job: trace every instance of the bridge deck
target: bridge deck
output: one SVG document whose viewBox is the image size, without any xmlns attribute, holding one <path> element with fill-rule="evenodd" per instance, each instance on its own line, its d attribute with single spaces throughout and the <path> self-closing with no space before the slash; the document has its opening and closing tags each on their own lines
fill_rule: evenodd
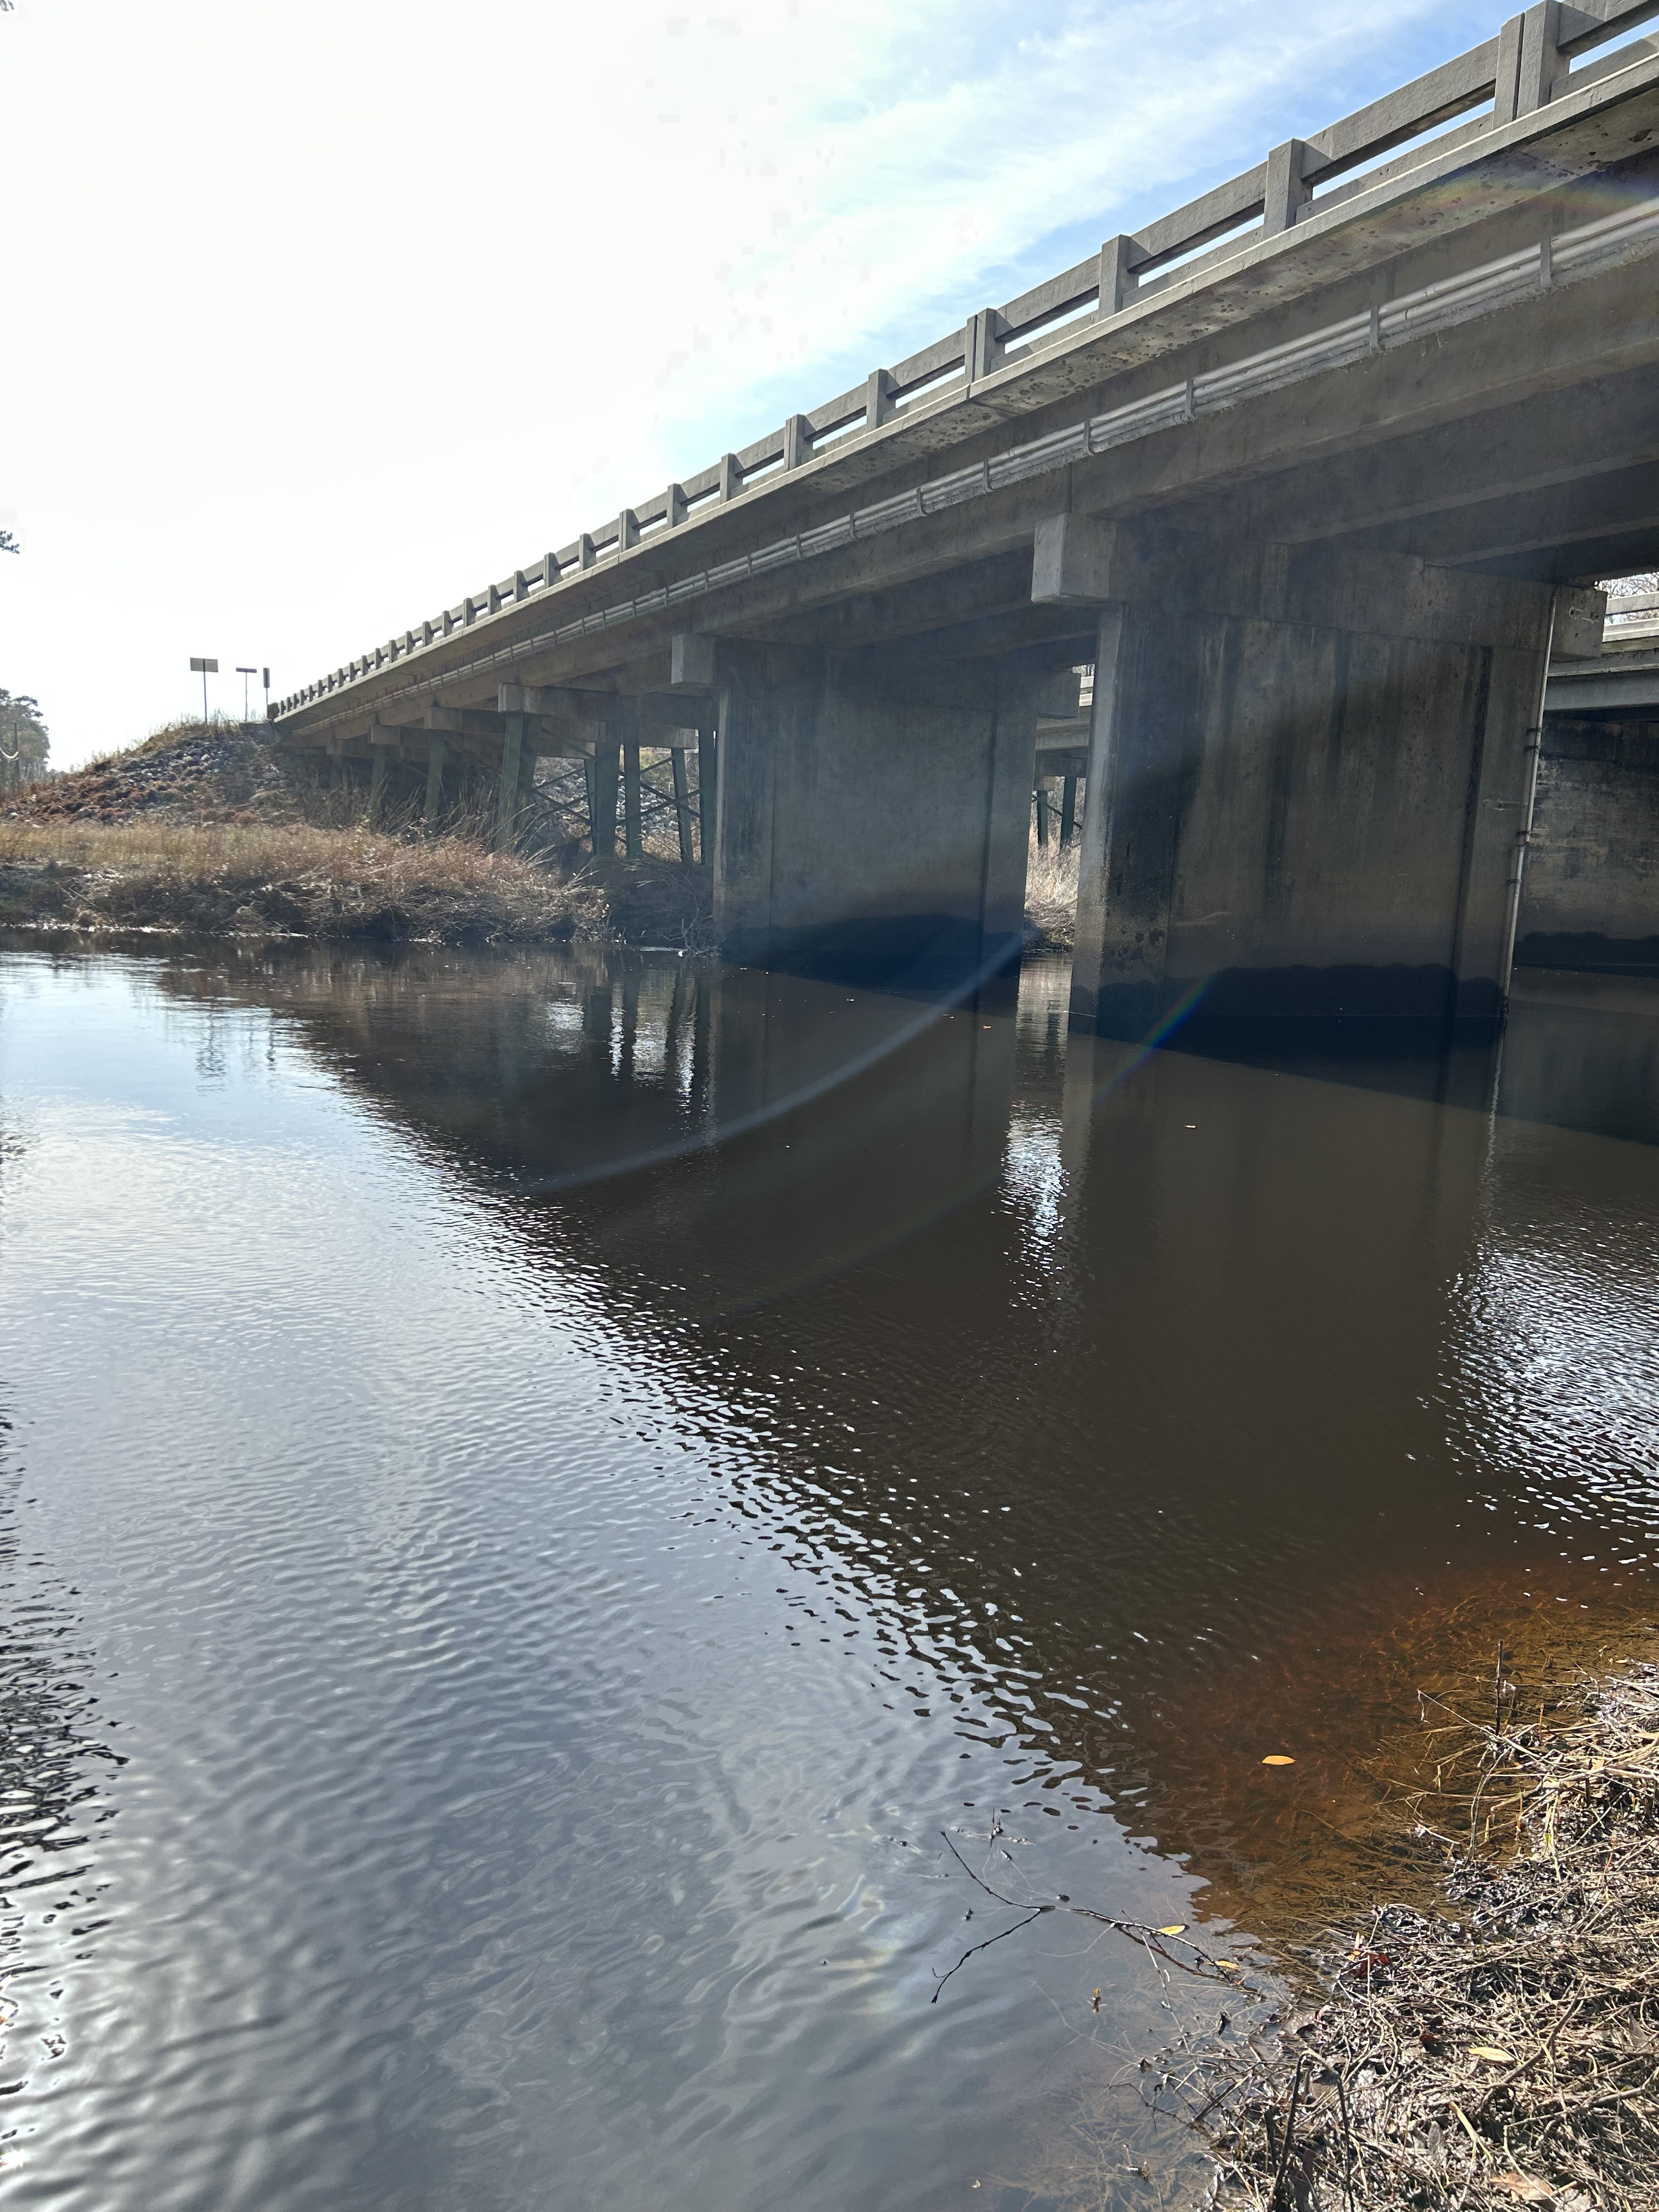
<svg viewBox="0 0 1659 2212">
<path fill-rule="evenodd" d="M 1013 544 L 1081 468 L 1091 506 L 1127 513 L 1239 481 L 1238 459 L 1206 460 L 1200 432 L 1291 390 L 1291 435 L 1254 446 L 1249 472 L 1279 467 L 1290 507 L 1295 457 L 1334 459 L 1389 434 L 1465 423 L 1478 403 L 1469 389 L 1419 392 L 1411 418 L 1366 419 L 1366 368 L 1394 354 L 1413 371 L 1429 341 L 1522 301 L 1561 294 L 1659 246 L 1659 176 L 1590 204 L 1571 187 L 1627 164 L 1653 145 L 1659 42 L 1599 50 L 1659 10 L 1659 0 L 1593 0 L 1584 7 L 1535 7 L 1486 42 L 1328 129 L 1278 149 L 1248 172 L 998 309 L 984 309 L 931 346 L 441 611 L 276 704 L 283 736 L 303 741 L 419 697 L 483 699 L 533 659 L 545 676 L 659 689 L 661 672 L 623 666 L 663 649 L 675 629 L 755 625 L 914 573 L 925 574 Z M 1501 341 L 1476 371 L 1484 410 L 1592 374 L 1589 361 L 1531 362 L 1524 379 L 1505 369 Z M 1469 507 L 1496 498 L 1534 491 L 1490 439 L 1447 496 Z M 1425 558 L 1498 558 L 1526 532 L 1496 515 L 1486 541 L 1424 547 Z M 1648 359 L 1634 331 L 1597 332 L 1602 375 Z M 1309 382 L 1346 369 L 1352 390 L 1311 425 Z M 928 521 L 944 524 L 940 545 L 914 542 Z M 1168 433 L 1186 429 L 1186 453 L 1172 464 Z M 1424 520 L 1425 515 L 1379 513 L 1374 526 Z M 1582 538 L 1586 568 L 1599 554 L 1593 527 Z M 1639 410 L 1650 392 L 1611 395 Z"/>
</svg>

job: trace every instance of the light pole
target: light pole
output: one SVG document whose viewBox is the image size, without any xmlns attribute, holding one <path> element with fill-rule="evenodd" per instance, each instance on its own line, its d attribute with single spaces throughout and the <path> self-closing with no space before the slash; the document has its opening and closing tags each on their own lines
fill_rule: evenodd
<svg viewBox="0 0 1659 2212">
<path fill-rule="evenodd" d="M 203 720 L 204 726 L 208 720 L 208 704 L 207 674 L 218 672 L 219 665 L 216 658 L 191 657 L 190 663 L 191 672 L 202 673 L 203 680 Z"/>
<path fill-rule="evenodd" d="M 245 728 L 248 720 L 248 679 L 258 672 L 255 667 L 238 665 L 236 672 L 244 675 L 244 714 L 243 720 Z"/>
</svg>

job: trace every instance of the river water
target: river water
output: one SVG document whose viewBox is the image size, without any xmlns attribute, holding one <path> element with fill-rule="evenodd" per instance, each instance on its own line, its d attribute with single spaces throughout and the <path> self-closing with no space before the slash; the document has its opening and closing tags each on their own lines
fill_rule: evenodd
<svg viewBox="0 0 1659 2212">
<path fill-rule="evenodd" d="M 0 957 L 0 1578 L 4 1601 L 0 2203 L 70 2212 L 810 2212 L 1158 2203 L 1179 2148 L 1143 2119 L 1139 2066 L 1199 2001 L 1142 1947 L 1062 1905 L 1191 1929 L 1267 1988 L 1274 1932 L 1375 1881 L 1378 1757 L 1415 1720 L 1415 1689 L 1488 1668 L 1495 1634 L 1534 1649 L 1625 1650 L 1646 1632 L 1659 1521 L 1659 983 L 1526 978 L 1502 1053 L 1382 1061 L 1144 1052 L 1065 1035 L 1065 963 L 1030 963 L 1017 996 L 955 1010 L 646 955 L 68 949 L 16 939 Z M 1057 1910 L 1025 1924 L 974 1881 Z"/>
</svg>

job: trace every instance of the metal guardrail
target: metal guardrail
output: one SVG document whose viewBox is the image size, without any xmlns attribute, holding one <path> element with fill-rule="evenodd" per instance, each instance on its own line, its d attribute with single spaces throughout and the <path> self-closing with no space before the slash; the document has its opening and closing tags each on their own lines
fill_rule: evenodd
<svg viewBox="0 0 1659 2212">
<path fill-rule="evenodd" d="M 1244 233 L 1278 235 L 1298 219 L 1406 173 L 1424 157 L 1473 140 L 1630 64 L 1628 52 L 1583 64 L 1577 58 L 1659 14 L 1659 0 L 1540 0 L 1489 40 L 1307 139 L 1286 141 L 1260 164 L 1004 305 L 972 314 L 958 330 L 742 449 L 441 612 L 273 705 L 272 718 L 295 712 L 422 653 L 477 623 L 673 532 L 692 514 L 783 478 L 842 437 L 901 417 L 908 404 L 975 385 L 1085 316 L 1102 320 L 1236 251 Z M 1405 341 L 1604 264 L 1601 235 L 1633 220 L 1624 212 L 1218 371 L 908 493 L 544 635 L 535 645 L 562 641 L 841 544 L 1264 390 Z M 1659 222 L 1658 202 L 1636 215 L 1643 234 Z M 1389 161 L 1388 154 L 1434 133 L 1431 144 Z M 1486 111 L 1454 130 L 1443 127 L 1474 108 Z M 494 653 L 469 665 L 486 669 L 502 657 Z"/>
</svg>

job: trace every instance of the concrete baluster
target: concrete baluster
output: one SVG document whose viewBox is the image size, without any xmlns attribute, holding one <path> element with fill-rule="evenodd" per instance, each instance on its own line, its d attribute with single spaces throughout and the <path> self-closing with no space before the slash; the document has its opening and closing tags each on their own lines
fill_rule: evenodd
<svg viewBox="0 0 1659 2212">
<path fill-rule="evenodd" d="M 811 431 L 806 418 L 800 414 L 793 414 L 786 419 L 783 430 L 782 466 L 786 471 L 797 468 L 811 457 Z"/>
<path fill-rule="evenodd" d="M 1273 149 L 1267 156 L 1264 196 L 1263 234 L 1274 235 L 1291 228 L 1312 195 L 1311 187 L 1303 178 L 1303 163 L 1307 149 L 1303 141 L 1291 139 Z"/>
<path fill-rule="evenodd" d="M 1547 105 L 1553 97 L 1557 79 L 1565 74 L 1569 63 L 1559 48 L 1559 10 L 1558 0 L 1543 0 L 1504 24 L 1500 32 L 1492 120 L 1498 124 L 1516 120 Z"/>
<path fill-rule="evenodd" d="M 1135 290 L 1135 280 L 1129 264 L 1130 239 L 1120 234 L 1102 245 L 1100 258 L 1098 314 L 1105 316 L 1119 313 Z"/>
<path fill-rule="evenodd" d="M 1000 366 L 1006 324 L 998 310 L 988 308 L 971 316 L 964 335 L 964 367 L 967 381 L 971 385 L 984 380 Z"/>
</svg>

